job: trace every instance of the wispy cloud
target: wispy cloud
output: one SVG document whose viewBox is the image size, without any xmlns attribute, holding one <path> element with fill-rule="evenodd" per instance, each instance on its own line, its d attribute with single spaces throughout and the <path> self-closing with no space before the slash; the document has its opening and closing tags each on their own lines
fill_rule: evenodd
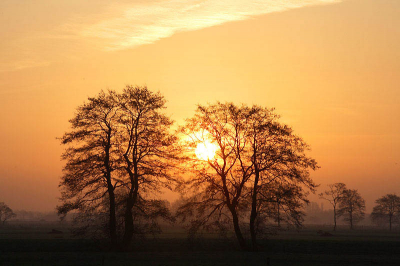
<svg viewBox="0 0 400 266">
<path fill-rule="evenodd" d="M 97 0 L 95 6 L 90 2 L 76 0 L 62 3 L 62 15 L 58 16 L 50 15 L 46 17 L 46 13 L 61 12 L 59 5 L 45 5 L 49 0 L 38 1 L 37 11 L 27 14 L 29 24 L 20 23 L 15 24 L 11 23 L 20 20 L 11 20 L 12 16 L 20 15 L 25 9 L 21 5 L 13 4 L 14 12 L 7 11 L 8 17 L 0 18 L 0 48 L 0 56 L 3 60 L 0 64 L 0 72 L 5 72 L 49 65 L 54 62 L 78 59 L 97 51 L 112 51 L 133 48 L 141 45 L 154 43 L 158 40 L 169 37 L 178 32 L 197 30 L 222 24 L 228 22 L 250 19 L 254 16 L 308 6 L 340 2 L 343 0 L 128 0 L 117 0 L 111 3 L 105 0 Z M 41 11 L 44 4 L 47 11 Z M 39 18 L 43 18 L 42 22 L 35 21 Z M 78 9 L 79 13 L 74 12 Z"/>
<path fill-rule="evenodd" d="M 109 17 L 91 24 L 84 25 L 75 23 L 69 24 L 68 27 L 78 31 L 77 33 L 83 37 L 98 38 L 105 40 L 103 49 L 108 50 L 117 50 L 135 47 L 140 45 L 152 43 L 160 39 L 172 36 L 175 33 L 185 31 L 191 31 L 222 24 L 228 22 L 248 19 L 254 16 L 313 5 L 333 3 L 342 1 L 340 0 L 269 0 L 259 1 L 237 0 L 192 0 L 188 1 L 178 0 L 164 0 L 145 4 L 141 3 L 132 5 L 122 4 L 118 6 L 114 6 L 115 14 Z"/>
</svg>

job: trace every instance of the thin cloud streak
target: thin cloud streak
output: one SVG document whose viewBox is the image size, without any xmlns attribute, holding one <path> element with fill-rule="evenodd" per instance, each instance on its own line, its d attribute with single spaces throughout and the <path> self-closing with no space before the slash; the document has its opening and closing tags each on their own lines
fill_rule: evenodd
<svg viewBox="0 0 400 266">
<path fill-rule="evenodd" d="M 118 12 L 112 16 L 91 24 L 84 25 L 71 23 L 66 27 L 84 37 L 89 38 L 104 39 L 104 48 L 102 49 L 111 51 L 132 48 L 140 45 L 153 43 L 160 39 L 169 37 L 178 32 L 197 30 L 229 22 L 243 20 L 259 15 L 275 12 L 279 12 L 291 9 L 314 5 L 337 3 L 342 0 L 273 0 L 257 1 L 235 0 L 206 1 L 198 0 L 191 1 L 173 0 L 171 1 L 161 1 L 145 4 L 141 3 L 130 6 L 123 4 L 115 8 Z"/>
<path fill-rule="evenodd" d="M 11 38 L 5 32 L 2 36 L 0 55 L 4 60 L 0 63 L 0 73 L 12 71 L 18 71 L 29 68 L 45 67 L 57 62 L 76 60 L 99 51 L 114 51 L 128 49 L 147 44 L 151 44 L 161 39 L 169 37 L 179 32 L 199 30 L 229 22 L 251 19 L 255 16 L 309 6 L 338 3 L 344 1 L 342 0 L 243 0 L 133 0 L 135 1 L 119 0 L 110 4 L 106 1 L 100 1 L 97 9 L 89 13 L 77 14 L 73 12 L 75 6 L 72 2 L 65 7 L 66 13 L 59 18 L 54 16 L 50 21 L 54 26 L 44 30 L 33 20 L 32 29 L 23 31 L 19 24 L 15 27 L 25 34 Z M 14 13 L 18 13 L 20 7 L 16 4 Z"/>
</svg>

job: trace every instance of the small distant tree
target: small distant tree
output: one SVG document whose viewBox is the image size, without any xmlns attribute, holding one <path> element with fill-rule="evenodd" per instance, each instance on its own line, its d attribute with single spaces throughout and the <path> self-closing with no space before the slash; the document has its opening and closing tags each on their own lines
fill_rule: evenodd
<svg viewBox="0 0 400 266">
<path fill-rule="evenodd" d="M 337 210 L 340 200 L 343 196 L 343 194 L 346 189 L 346 185 L 343 183 L 337 183 L 333 184 L 328 184 L 329 189 L 324 192 L 319 194 L 320 198 L 326 200 L 332 205 L 334 214 L 334 231 L 336 231 L 337 221 Z"/>
<path fill-rule="evenodd" d="M 354 224 L 364 219 L 365 213 L 365 201 L 358 192 L 357 190 L 351 189 L 345 189 L 342 196 L 339 201 L 338 217 L 342 217 L 343 216 L 345 221 L 349 223 L 350 229 L 354 229 Z"/>
<path fill-rule="evenodd" d="M 16 216 L 16 215 L 12 210 L 12 209 L 7 206 L 4 202 L 0 202 L 0 223 L 1 221 L 3 225 L 7 220 L 8 220 Z"/>
<path fill-rule="evenodd" d="M 307 195 L 300 185 L 280 182 L 274 182 L 277 184 L 271 184 L 268 186 L 261 187 L 259 191 L 259 201 L 258 212 L 260 216 L 264 215 L 275 222 L 280 229 L 282 222 L 288 225 L 292 225 L 298 228 L 302 225 L 304 215 L 303 209 L 304 205 L 308 203 Z M 258 230 L 261 230 L 260 225 L 258 220 Z"/>
<path fill-rule="evenodd" d="M 388 194 L 384 196 L 383 196 L 375 201 L 377 205 L 373 207 L 373 212 L 372 210 L 371 216 L 372 220 L 377 223 L 389 223 L 389 227 L 390 231 L 392 230 L 392 226 L 393 222 L 397 222 L 398 220 L 398 216 L 400 212 L 400 197 L 395 194 Z"/>
</svg>

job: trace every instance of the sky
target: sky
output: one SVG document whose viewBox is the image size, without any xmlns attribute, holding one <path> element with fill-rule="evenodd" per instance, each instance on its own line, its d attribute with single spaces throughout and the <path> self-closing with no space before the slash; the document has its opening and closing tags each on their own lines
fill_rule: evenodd
<svg viewBox="0 0 400 266">
<path fill-rule="evenodd" d="M 64 162 L 59 159 L 63 149 L 58 138 L 70 129 L 68 120 L 73 117 L 76 108 L 88 98 L 103 89 L 122 90 L 125 85 L 146 85 L 152 90 L 161 92 L 167 100 L 167 112 L 178 124 L 194 114 L 196 105 L 224 101 L 275 107 L 283 122 L 289 124 L 311 147 L 309 155 L 315 158 L 322 168 L 310 175 L 320 186 L 318 192 L 325 190 L 328 183 L 343 182 L 350 188 L 357 189 L 366 200 L 367 212 L 372 209 L 375 199 L 388 193 L 400 193 L 400 0 L 284 0 L 248 1 L 242 0 L 198 1 L 169 0 L 134 1 L 22 0 L 1 0 L 0 8 L 0 199 L 15 210 L 53 211 L 60 195 L 58 186 Z M 309 198 L 316 201 L 318 197 L 313 195 Z"/>
</svg>

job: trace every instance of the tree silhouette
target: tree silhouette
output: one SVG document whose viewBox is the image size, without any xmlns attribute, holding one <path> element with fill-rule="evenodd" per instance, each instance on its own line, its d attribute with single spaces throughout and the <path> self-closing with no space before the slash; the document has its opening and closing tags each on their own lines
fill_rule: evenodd
<svg viewBox="0 0 400 266">
<path fill-rule="evenodd" d="M 268 219 L 272 219 L 280 229 L 282 222 L 284 222 L 288 225 L 293 225 L 298 228 L 302 225 L 304 213 L 303 211 L 304 205 L 308 203 L 307 194 L 302 187 L 296 184 L 288 183 L 284 183 L 284 181 L 274 181 L 265 186 L 261 186 L 259 189 L 259 197 L 257 207 L 258 218 L 256 232 L 263 229 L 259 225 L 266 223 Z"/>
<path fill-rule="evenodd" d="M 172 175 L 172 170 L 175 165 L 173 160 L 177 158 L 177 150 L 175 144 L 178 138 L 170 133 L 170 127 L 173 122 L 165 115 L 161 112 L 165 107 L 165 98 L 159 93 L 153 93 L 145 87 L 139 87 L 127 86 L 124 90 L 118 97 L 118 101 L 120 108 L 119 112 L 120 140 L 120 151 L 124 162 L 123 167 L 126 173 L 126 177 L 123 182 L 125 190 L 126 199 L 124 216 L 125 230 L 123 238 L 123 242 L 126 246 L 130 244 L 134 231 L 134 226 L 133 207 L 143 211 L 137 203 L 139 199 L 142 204 L 147 201 L 146 196 L 159 192 L 161 188 L 170 188 L 174 179 Z M 142 211 L 142 215 L 146 212 Z"/>
<path fill-rule="evenodd" d="M 77 218 L 85 224 L 87 229 L 95 221 L 101 220 L 101 213 L 107 212 L 109 217 L 107 226 L 112 243 L 116 243 L 118 239 L 117 232 L 117 220 L 123 218 L 123 246 L 129 245 L 135 232 L 139 232 L 141 228 L 148 228 L 140 225 L 135 230 L 134 225 L 146 221 L 155 224 L 157 215 L 171 220 L 166 203 L 157 199 L 156 194 L 163 188 L 170 188 L 174 180 L 172 172 L 179 149 L 174 144 L 178 138 L 170 133 L 171 120 L 161 112 L 165 107 L 165 98 L 159 93 L 153 93 L 145 87 L 127 86 L 121 94 L 114 91 L 102 92 L 96 97 L 88 99 L 88 102 L 78 108 L 74 118 L 70 120 L 72 130 L 64 134 L 61 140 L 63 145 L 68 145 L 62 157 L 66 162 L 60 185 L 62 192 L 62 205 L 58 207 L 58 212 L 63 215 L 76 209 L 81 216 Z"/>
<path fill-rule="evenodd" d="M 334 231 L 336 231 L 337 221 L 337 210 L 340 200 L 343 196 L 343 194 L 346 189 L 346 185 L 343 183 L 336 183 L 334 184 L 330 184 L 328 185 L 329 189 L 319 194 L 320 198 L 326 200 L 332 205 L 334 213 Z"/>
<path fill-rule="evenodd" d="M 345 221 L 349 223 L 350 229 L 354 229 L 354 224 L 358 222 L 364 218 L 365 214 L 365 201 L 358 192 L 357 190 L 349 189 L 345 189 L 342 196 L 339 201 L 339 205 L 338 214 L 339 217 L 343 216 Z"/>
<path fill-rule="evenodd" d="M 241 158 L 246 157 L 246 161 L 251 162 L 252 169 L 251 204 L 250 227 L 253 249 L 257 249 L 255 223 L 258 216 L 264 208 L 256 207 L 263 203 L 274 199 L 275 203 L 278 225 L 280 226 L 281 218 L 280 213 L 281 207 L 285 207 L 288 215 L 292 218 L 287 220 L 297 225 L 301 225 L 301 218 L 303 214 L 300 210 L 303 204 L 307 202 L 303 187 L 307 188 L 314 192 L 316 185 L 309 176 L 309 170 L 316 170 L 318 167 L 316 161 L 309 157 L 304 153 L 309 149 L 306 143 L 299 137 L 293 134 L 293 130 L 286 125 L 279 123 L 279 116 L 274 113 L 274 109 L 263 108 L 258 106 L 252 106 L 251 108 L 241 107 L 246 110 L 245 131 L 245 136 L 248 143 L 247 148 L 243 150 Z"/>
<path fill-rule="evenodd" d="M 180 191 L 190 192 L 187 203 L 179 208 L 177 214 L 185 220 L 187 216 L 195 215 L 195 217 L 191 224 L 191 231 L 195 232 L 201 228 L 224 228 L 228 221 L 233 224 L 232 225 L 239 244 L 242 249 L 246 249 L 246 245 L 239 222 L 240 222 L 239 210 L 245 185 L 250 176 L 244 176 L 240 173 L 238 163 L 238 150 L 243 149 L 243 144 L 241 136 L 241 109 L 230 103 L 225 104 L 217 103 L 217 104 L 206 106 L 199 105 L 193 118 L 187 120 L 185 126 L 181 127 L 181 131 L 186 137 L 184 145 L 187 149 L 189 156 L 187 169 L 193 172 L 183 184 L 184 186 Z M 196 158 L 195 149 L 199 144 L 209 142 L 218 147 L 214 158 L 209 158 L 205 160 Z"/>
<path fill-rule="evenodd" d="M 108 223 L 108 233 L 113 243 L 117 242 L 116 221 L 116 211 L 115 192 L 118 182 L 112 175 L 114 171 L 118 168 L 118 149 L 116 140 L 117 134 L 117 116 L 118 106 L 116 100 L 115 92 L 110 91 L 106 92 L 101 91 L 96 97 L 88 98 L 88 102 L 77 108 L 75 116 L 69 121 L 73 130 L 69 132 L 65 133 L 60 142 L 67 147 L 61 158 L 66 161 L 60 184 L 63 204 L 57 207 L 59 213 L 64 215 L 71 211 L 77 210 L 84 214 L 108 211 L 109 220 Z M 108 204 L 104 205 L 107 200 Z"/>
<path fill-rule="evenodd" d="M 195 116 L 187 121 L 186 125 L 180 129 L 186 136 L 186 145 L 191 153 L 187 169 L 191 169 L 192 174 L 184 184 L 185 192 L 192 190 L 193 194 L 188 198 L 188 202 L 178 210 L 178 215 L 185 217 L 192 215 L 196 216 L 192 223 L 192 230 L 196 230 L 202 227 L 211 226 L 221 228 L 229 220 L 232 224 L 241 249 L 247 249 L 240 222 L 250 213 L 250 230 L 254 249 L 256 249 L 256 220 L 257 216 L 267 217 L 261 213 L 265 210 L 271 211 L 270 205 L 273 200 L 276 207 L 278 201 L 281 208 L 285 204 L 299 223 L 302 214 L 299 210 L 305 198 L 301 185 L 313 190 L 315 185 L 309 177 L 308 169 L 316 169 L 318 164 L 312 159 L 303 154 L 308 147 L 301 139 L 293 134 L 290 128 L 277 122 L 278 117 L 274 114 L 272 110 L 256 106 L 248 107 L 244 105 L 238 107 L 231 103 L 219 103 L 206 106 L 198 106 Z M 199 144 L 208 142 L 218 146 L 215 157 L 204 159 L 196 158 L 194 150 Z M 273 185 L 277 181 L 287 184 L 287 191 L 279 196 Z"/>
<path fill-rule="evenodd" d="M 3 224 L 8 220 L 16 216 L 16 215 L 9 206 L 7 206 L 4 202 L 0 202 L 0 222 Z"/>
<path fill-rule="evenodd" d="M 373 212 L 372 210 L 371 216 L 372 220 L 377 223 L 386 222 L 384 223 L 389 223 L 389 228 L 391 232 L 392 228 L 392 223 L 396 221 L 397 223 L 398 221 L 398 215 L 400 212 L 400 197 L 395 194 L 388 194 L 384 196 L 383 196 L 375 201 L 377 205 L 373 207 Z"/>
</svg>

